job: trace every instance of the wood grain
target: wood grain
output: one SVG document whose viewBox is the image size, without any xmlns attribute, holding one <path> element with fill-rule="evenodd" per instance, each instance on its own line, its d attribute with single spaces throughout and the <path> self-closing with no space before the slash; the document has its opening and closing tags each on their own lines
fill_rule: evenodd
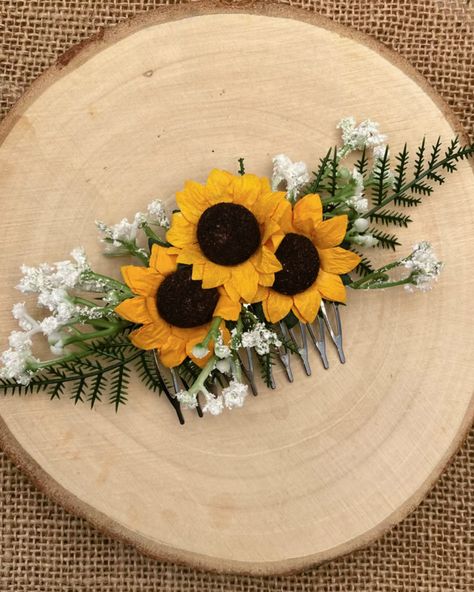
<svg viewBox="0 0 474 592">
<path fill-rule="evenodd" d="M 330 371 L 324 371 L 313 355 L 314 376 L 308 380 L 298 368 L 292 387 L 278 371 L 278 391 L 264 391 L 239 411 L 203 420 L 190 416 L 184 429 L 178 425 L 169 406 L 134 380 L 128 405 L 117 414 L 105 403 L 92 412 L 65 399 L 53 403 L 40 395 L 0 399 L 0 439 L 12 455 L 50 495 L 101 528 L 135 544 L 146 553 L 215 570 L 258 573 L 273 573 L 299 569 L 365 544 L 401 518 L 421 499 L 458 445 L 472 418 L 473 344 L 471 319 L 473 202 L 474 174 L 466 163 L 458 173 L 414 214 L 416 222 L 402 234 L 404 254 L 416 239 L 431 239 L 446 266 L 441 281 L 430 294 L 407 295 L 402 291 L 351 295 L 344 319 L 348 364 L 341 366 L 332 351 Z M 280 151 L 313 164 L 337 139 L 335 124 L 344 114 L 381 121 L 395 150 L 406 140 L 415 148 L 423 135 L 452 137 L 453 117 L 420 79 L 374 44 L 304 13 L 259 6 L 265 17 L 248 8 L 241 12 L 206 6 L 168 11 L 125 25 L 64 60 L 35 85 L 0 128 L 0 192 L 8 207 L 3 210 L 0 262 L 4 277 L 0 305 L 2 343 L 13 326 L 9 309 L 20 297 L 12 288 L 19 279 L 18 264 L 64 259 L 75 245 L 85 245 L 96 268 L 117 275 L 117 264 L 101 257 L 93 220 L 116 221 L 141 209 L 156 196 L 174 205 L 174 194 L 187 178 L 203 180 L 213 166 L 237 171 L 237 159 L 244 155 L 248 171 L 270 175 L 272 155 Z"/>
</svg>

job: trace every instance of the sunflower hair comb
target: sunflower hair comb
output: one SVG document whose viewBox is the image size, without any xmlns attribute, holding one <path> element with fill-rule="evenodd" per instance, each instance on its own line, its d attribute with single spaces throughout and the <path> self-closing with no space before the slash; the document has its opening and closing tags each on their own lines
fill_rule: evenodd
<svg viewBox="0 0 474 592">
<path fill-rule="evenodd" d="M 424 138 L 411 159 L 407 144 L 393 157 L 378 124 L 368 119 L 357 125 L 353 116 L 340 120 L 341 144 L 326 151 L 311 176 L 305 163 L 292 161 L 283 153 L 274 157 L 272 180 L 246 173 L 243 157 L 235 174 L 215 168 L 203 184 L 189 180 L 176 195 L 177 208 L 169 218 L 162 200 L 151 201 L 146 211 L 113 225 L 96 222 L 107 256 L 135 259 L 136 263 L 121 266 L 122 279 L 94 272 L 82 248 L 73 249 L 70 260 L 33 267 L 23 265 L 18 288 L 24 295 L 33 294 L 45 314 L 38 319 L 31 316 L 24 301 L 13 305 L 13 315 L 21 329 L 11 332 L 8 349 L 0 356 L 0 390 L 8 394 L 46 391 L 52 399 L 68 394 L 75 403 L 86 402 L 92 407 L 106 397 L 118 410 L 126 401 L 132 367 L 146 386 L 167 398 L 182 425 L 188 408 L 200 417 L 242 407 L 249 392 L 257 396 L 261 384 L 275 390 L 274 364 L 280 364 L 289 383 L 294 381 L 293 356 L 307 376 L 311 375 L 311 343 L 326 370 L 330 367 L 327 344 L 331 342 L 341 364 L 345 363 L 340 305 L 346 304 L 347 293 L 401 287 L 408 291 L 429 290 L 438 279 L 442 266 L 429 242 L 416 242 L 410 253 L 376 267 L 367 254 L 377 248 L 394 251 L 401 245 L 396 235 L 383 227 L 407 227 L 412 221 L 405 208 L 415 208 L 464 160 L 474 155 L 474 144 L 462 145 L 457 137 L 444 147 L 440 137 L 430 146 Z M 42 360 L 32 351 L 36 335 L 45 338 L 53 356 Z"/>
</svg>

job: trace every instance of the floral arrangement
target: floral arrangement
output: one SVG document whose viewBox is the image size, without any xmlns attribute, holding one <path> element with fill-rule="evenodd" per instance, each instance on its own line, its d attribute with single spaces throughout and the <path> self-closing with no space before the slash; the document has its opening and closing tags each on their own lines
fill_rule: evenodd
<svg viewBox="0 0 474 592">
<path fill-rule="evenodd" d="M 429 148 L 423 139 L 411 163 L 407 145 L 393 158 L 377 123 L 367 120 L 358 125 L 350 116 L 339 123 L 343 143 L 329 150 L 311 175 L 303 162 L 292 162 L 285 154 L 274 157 L 272 181 L 245 173 L 243 158 L 236 174 L 213 169 L 204 185 L 190 180 L 176 196 L 178 208 L 169 219 L 161 200 L 155 200 L 131 222 L 126 219 L 112 226 L 96 222 L 107 256 L 134 257 L 138 264 L 121 266 L 123 281 L 93 271 L 82 248 L 74 249 L 71 260 L 35 267 L 23 266 L 18 289 L 25 294 L 36 294 L 38 306 L 47 313 L 39 320 L 29 314 L 24 301 L 13 306 L 13 314 L 21 330 L 10 333 L 9 348 L 1 355 L 0 390 L 8 394 L 47 391 L 53 399 L 67 392 L 75 403 L 87 401 L 91 407 L 106 396 L 117 409 L 127 400 L 127 387 L 133 366 L 147 387 L 165 396 L 183 424 L 183 407 L 213 415 L 242 406 L 249 392 L 257 394 L 255 375 L 257 364 L 265 384 L 274 389 L 273 364 L 282 362 L 289 381 L 293 380 L 291 357 L 299 358 L 308 376 L 311 372 L 307 343 L 313 343 L 326 369 L 329 365 L 326 350 L 326 336 L 335 344 L 341 362 L 345 362 L 339 305 L 346 302 L 346 290 L 375 290 L 404 285 L 406 290 L 429 290 L 442 268 L 429 242 L 418 242 L 409 254 L 374 269 L 366 250 L 377 248 L 395 250 L 400 244 L 396 235 L 385 230 L 382 226 L 405 227 L 412 221 L 405 209 L 417 206 L 456 168 L 456 163 L 474 154 L 474 144 L 462 146 L 457 137 L 443 150 L 440 138 Z M 43 361 L 33 354 L 35 340 L 44 337 L 54 357 Z"/>
</svg>

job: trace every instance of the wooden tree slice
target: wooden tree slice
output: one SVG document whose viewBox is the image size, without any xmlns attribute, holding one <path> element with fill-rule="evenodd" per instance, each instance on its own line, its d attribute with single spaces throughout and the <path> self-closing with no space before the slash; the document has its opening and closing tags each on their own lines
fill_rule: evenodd
<svg viewBox="0 0 474 592">
<path fill-rule="evenodd" d="M 53 498 L 106 531 L 132 543 L 148 554 L 221 571 L 272 573 L 299 569 L 364 545 L 406 515 L 421 500 L 459 444 L 472 418 L 473 353 L 472 306 L 474 175 L 468 164 L 460 163 L 458 174 L 414 212 L 415 223 L 402 233 L 404 255 L 417 239 L 430 239 L 446 265 L 440 281 L 432 293 L 411 295 L 397 289 L 380 293 L 351 293 L 343 318 L 348 362 L 342 366 L 330 350 L 330 369 L 325 372 L 314 354 L 312 378 L 306 378 L 294 362 L 296 381 L 291 386 L 277 370 L 278 390 L 265 390 L 239 411 L 202 419 L 189 415 L 185 427 L 179 426 L 169 405 L 133 379 L 128 405 L 117 413 L 106 403 L 91 411 L 64 398 L 51 403 L 45 395 L 1 398 L 1 441 L 20 464 Z M 93 220 L 112 222 L 135 213 L 157 196 L 173 207 L 174 195 L 186 179 L 204 180 L 213 166 L 236 171 L 238 157 L 245 157 L 248 171 L 269 176 L 272 155 L 281 152 L 313 164 L 337 141 L 336 124 L 343 115 L 379 120 L 395 151 L 406 140 L 414 150 L 422 137 L 454 136 L 453 119 L 428 87 L 406 65 L 374 43 L 307 13 L 265 5 L 237 12 L 207 4 L 153 14 L 113 30 L 80 51 L 73 50 L 35 84 L 2 125 L 0 136 L 0 193 L 4 201 L 0 258 L 3 275 L 0 309 L 2 344 L 14 325 L 9 316 L 13 302 L 24 299 L 12 288 L 19 280 L 18 265 L 65 259 L 73 247 L 84 244 L 96 268 L 118 276 L 118 261 L 102 258 Z"/>
</svg>

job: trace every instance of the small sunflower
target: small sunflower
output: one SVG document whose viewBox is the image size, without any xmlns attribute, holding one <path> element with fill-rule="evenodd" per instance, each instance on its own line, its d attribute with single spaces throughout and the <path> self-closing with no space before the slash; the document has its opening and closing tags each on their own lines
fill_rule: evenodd
<svg viewBox="0 0 474 592">
<path fill-rule="evenodd" d="M 304 323 L 313 322 L 319 310 L 322 298 L 338 302 L 345 302 L 346 290 L 340 276 L 354 269 L 360 261 L 360 257 L 354 253 L 339 247 L 345 237 L 348 221 L 347 215 L 336 216 L 324 221 L 322 205 L 319 195 L 309 194 L 298 201 L 292 209 L 289 203 L 280 220 L 280 225 L 286 234 L 275 253 L 283 269 L 275 274 L 275 280 L 272 286 L 259 291 L 258 295 L 261 299 L 265 316 L 270 322 L 275 323 L 281 320 L 291 311 Z"/>
<path fill-rule="evenodd" d="M 212 170 L 205 185 L 190 181 L 186 183 L 183 191 L 177 193 L 177 201 L 180 211 L 174 214 L 166 239 L 176 248 L 172 251 L 178 254 L 178 263 L 193 265 L 192 279 L 201 280 L 204 289 L 223 286 L 232 300 L 237 301 L 241 298 L 247 302 L 254 299 L 259 287 L 273 285 L 275 273 L 283 268 L 274 253 L 284 236 L 278 224 L 279 218 L 284 209 L 286 201 L 284 192 L 273 192 L 267 179 L 248 174 L 236 176 L 222 170 Z"/>
<path fill-rule="evenodd" d="M 115 312 L 125 319 L 143 326 L 130 333 L 131 342 L 138 348 L 147 350 L 158 349 L 161 362 L 168 367 L 178 366 L 187 356 L 192 357 L 191 353 L 194 346 L 202 341 L 208 333 L 213 317 L 217 316 L 229 320 L 236 320 L 240 313 L 240 305 L 230 299 L 223 290 L 211 289 L 203 289 L 201 282 L 191 279 L 191 267 L 178 267 L 176 255 L 169 252 L 171 250 L 154 244 L 148 268 L 129 265 L 122 267 L 121 271 L 126 283 L 136 296 L 123 301 L 115 308 Z M 193 358 L 195 362 L 202 366 L 207 360 Z M 229 334 L 222 323 L 224 338 Z"/>
</svg>

